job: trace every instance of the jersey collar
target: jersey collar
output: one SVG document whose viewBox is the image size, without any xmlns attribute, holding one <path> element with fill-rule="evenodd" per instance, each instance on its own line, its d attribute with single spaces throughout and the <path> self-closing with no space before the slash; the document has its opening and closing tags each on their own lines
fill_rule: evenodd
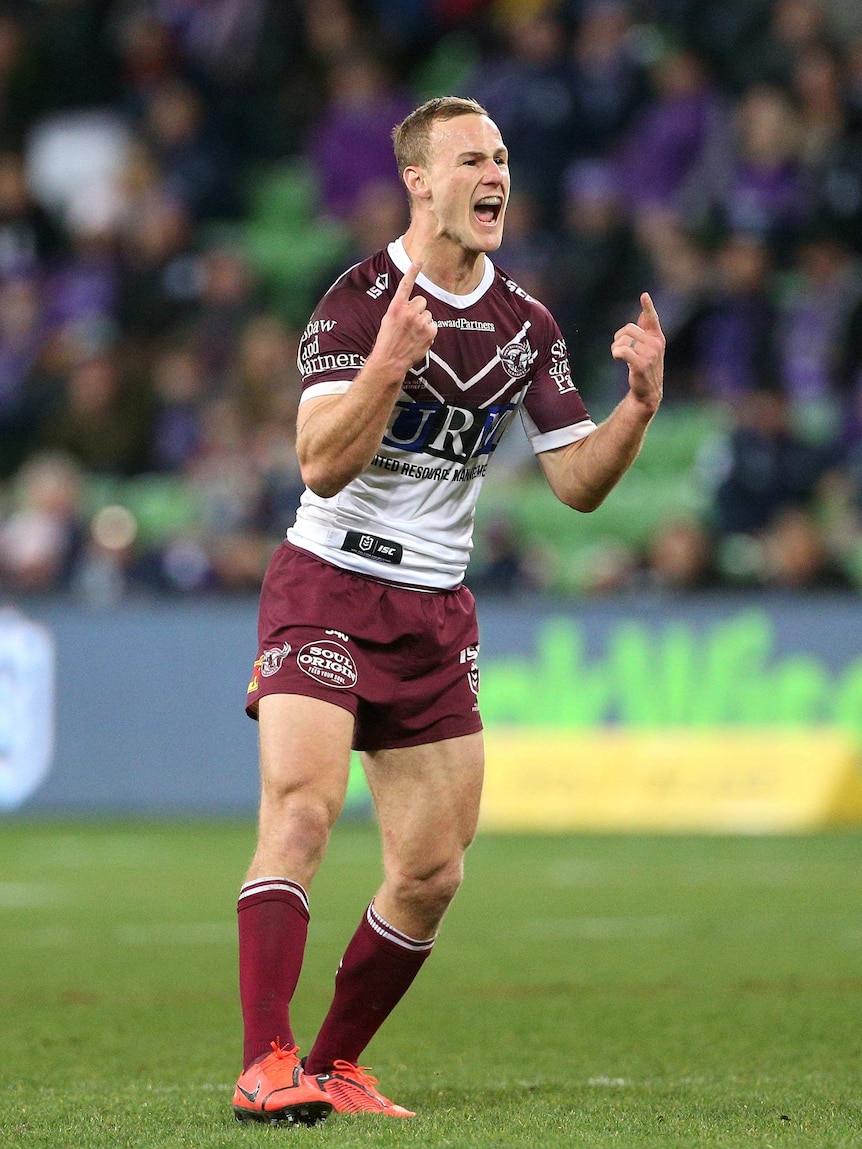
<svg viewBox="0 0 862 1149">
<path fill-rule="evenodd" d="M 481 299 L 489 289 L 494 281 L 495 271 L 494 264 L 484 255 L 484 272 L 480 283 L 474 291 L 467 295 L 450 293 L 438 286 L 420 272 L 415 283 L 425 293 L 457 309 L 466 309 Z M 405 249 L 402 236 L 388 245 L 387 252 L 389 257 L 402 274 L 406 273 L 411 264 L 411 260 Z"/>
</svg>

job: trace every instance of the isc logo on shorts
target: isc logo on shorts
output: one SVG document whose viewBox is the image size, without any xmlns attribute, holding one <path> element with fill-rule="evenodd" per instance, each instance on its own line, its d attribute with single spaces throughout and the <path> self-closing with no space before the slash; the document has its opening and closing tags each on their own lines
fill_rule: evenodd
<svg viewBox="0 0 862 1149">
<path fill-rule="evenodd" d="M 350 653 L 339 643 L 324 640 L 306 643 L 297 654 L 297 663 L 300 669 L 311 678 L 325 685 L 339 689 L 347 689 L 355 685 L 358 677 L 356 665 Z"/>
</svg>

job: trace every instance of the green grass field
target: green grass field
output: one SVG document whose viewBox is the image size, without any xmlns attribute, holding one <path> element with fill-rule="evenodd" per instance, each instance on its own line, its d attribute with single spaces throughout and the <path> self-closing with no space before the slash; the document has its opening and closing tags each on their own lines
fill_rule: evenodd
<svg viewBox="0 0 862 1149">
<path fill-rule="evenodd" d="M 236 993 L 234 901 L 253 842 L 250 823 L 70 823 L 11 821 L 0 832 L 0 1051 L 2 1058 L 0 1145 L 59 1149 L 308 1145 L 460 1147 L 500 1146 L 681 1147 L 860 1146 L 862 1136 L 862 834 L 846 832 L 791 838 L 595 837 L 481 837 L 470 853 L 467 880 L 444 925 L 440 944 L 408 997 L 367 1052 L 385 1093 L 420 1111 L 415 1121 L 338 1117 L 311 1129 L 239 1127 L 229 1105 L 238 1066 L 240 1022 Z M 327 1004 L 337 960 L 378 878 L 378 847 L 373 829 L 347 825 L 337 828 L 329 857 L 312 891 L 312 935 L 294 1014 L 298 1039 L 307 1048 Z"/>
</svg>

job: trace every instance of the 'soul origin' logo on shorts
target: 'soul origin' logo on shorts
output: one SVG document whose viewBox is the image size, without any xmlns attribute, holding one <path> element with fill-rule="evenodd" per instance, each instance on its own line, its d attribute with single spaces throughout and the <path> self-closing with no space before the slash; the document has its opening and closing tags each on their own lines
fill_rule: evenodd
<svg viewBox="0 0 862 1149">
<path fill-rule="evenodd" d="M 355 662 L 349 652 L 339 643 L 325 640 L 306 643 L 297 654 L 297 663 L 300 669 L 311 678 L 325 685 L 339 689 L 348 689 L 356 684 L 358 674 Z"/>
</svg>

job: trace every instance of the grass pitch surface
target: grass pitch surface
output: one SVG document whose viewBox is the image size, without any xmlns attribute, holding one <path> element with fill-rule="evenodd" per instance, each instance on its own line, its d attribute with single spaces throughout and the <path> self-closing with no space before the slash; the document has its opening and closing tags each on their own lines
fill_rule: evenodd
<svg viewBox="0 0 862 1149">
<path fill-rule="evenodd" d="M 235 966 L 235 899 L 253 843 L 250 824 L 7 822 L 0 833 L 0 1002 L 0 1145 L 57 1149 L 178 1147 L 375 1146 L 697 1147 L 858 1146 L 862 1141 L 862 835 L 846 832 L 797 838 L 482 837 L 470 852 L 466 884 L 447 918 L 436 952 L 405 1001 L 367 1052 L 385 1093 L 420 1112 L 413 1121 L 336 1116 L 314 1129 L 238 1127 L 229 1108 L 241 1042 Z M 312 890 L 312 933 L 294 1014 L 297 1037 L 307 1049 L 328 1003 L 334 969 L 379 876 L 376 831 L 347 825 L 337 828 L 326 863 Z"/>
</svg>

